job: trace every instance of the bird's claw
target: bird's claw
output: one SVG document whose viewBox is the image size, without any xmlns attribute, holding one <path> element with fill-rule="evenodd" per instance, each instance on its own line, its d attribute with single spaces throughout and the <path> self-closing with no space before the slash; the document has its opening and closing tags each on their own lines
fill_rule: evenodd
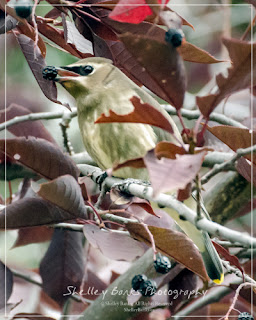
<svg viewBox="0 0 256 320">
<path fill-rule="evenodd" d="M 106 171 L 104 172 L 98 176 L 97 175 L 95 182 L 96 180 L 96 182 L 99 186 L 100 190 L 102 190 L 102 187 L 105 180 L 108 176 L 107 172 Z"/>
</svg>

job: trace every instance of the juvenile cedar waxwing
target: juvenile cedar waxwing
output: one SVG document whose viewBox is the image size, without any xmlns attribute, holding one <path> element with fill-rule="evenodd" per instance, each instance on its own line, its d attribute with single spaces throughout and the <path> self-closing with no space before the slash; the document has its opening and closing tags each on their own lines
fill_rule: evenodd
<svg viewBox="0 0 256 320">
<path fill-rule="evenodd" d="M 59 82 L 76 100 L 78 115 L 78 121 L 85 148 L 101 169 L 105 170 L 128 160 L 145 156 L 147 152 L 155 147 L 157 143 L 164 140 L 177 144 L 177 140 L 182 141 L 179 131 L 174 122 L 170 116 L 151 95 L 138 86 L 125 75 L 107 59 L 94 57 L 84 59 L 65 67 L 58 68 L 58 75 L 55 81 Z M 139 97 L 143 103 L 147 103 L 151 105 L 161 112 L 169 121 L 173 129 L 176 139 L 169 133 L 159 128 L 144 124 L 130 123 L 117 123 L 95 124 L 95 122 L 103 112 L 108 116 L 108 111 L 111 110 L 118 114 L 127 114 L 133 111 L 134 107 L 130 99 L 134 96 Z M 194 225 L 187 221 L 180 220 L 178 213 L 172 209 L 166 207 L 164 210 L 170 214 L 182 229 L 193 241 L 201 252 L 208 275 L 216 283 L 221 283 L 223 280 L 223 269 L 221 261 L 210 239 L 208 233 L 197 229 Z M 137 169 L 130 167 L 126 167 L 115 171 L 112 175 L 122 178 L 131 178 L 143 180 L 149 180 L 147 169 Z"/>
</svg>

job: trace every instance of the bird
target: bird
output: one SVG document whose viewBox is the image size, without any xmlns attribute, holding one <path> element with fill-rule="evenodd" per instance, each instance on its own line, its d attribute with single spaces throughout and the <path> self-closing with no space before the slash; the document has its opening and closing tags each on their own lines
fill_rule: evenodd
<svg viewBox="0 0 256 320">
<path fill-rule="evenodd" d="M 85 149 L 102 170 L 106 170 L 129 160 L 143 157 L 161 141 L 167 141 L 177 144 L 177 141 L 182 141 L 180 133 L 175 123 L 171 117 L 157 101 L 147 92 L 136 84 L 130 79 L 108 59 L 100 57 L 89 57 L 76 62 L 70 65 L 57 68 L 57 77 L 54 76 L 54 80 L 62 85 L 74 98 L 76 103 L 78 122 Z M 216 283 L 220 284 L 224 278 L 223 267 L 219 256 L 213 245 L 207 232 L 197 229 L 193 224 L 188 221 L 181 220 L 177 212 L 169 208 L 164 208 L 175 220 L 181 229 L 188 235 L 198 248 L 201 253 L 208 276 Z M 147 124 L 131 123 L 113 123 L 95 124 L 95 122 L 103 113 L 106 114 L 111 110 L 120 115 L 128 114 L 134 110 L 134 106 L 130 100 L 134 96 L 139 98 L 142 103 L 148 103 L 162 113 L 170 123 L 173 129 L 173 134 L 159 128 Z M 148 172 L 146 168 L 123 167 L 113 171 L 113 175 L 120 178 L 130 178 L 144 180 L 149 180 Z"/>
</svg>

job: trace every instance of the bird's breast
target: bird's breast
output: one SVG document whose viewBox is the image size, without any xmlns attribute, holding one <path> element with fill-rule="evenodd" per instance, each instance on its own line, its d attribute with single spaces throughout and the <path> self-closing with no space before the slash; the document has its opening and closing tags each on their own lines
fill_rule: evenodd
<svg viewBox="0 0 256 320">
<path fill-rule="evenodd" d="M 90 107 L 84 108 L 78 107 L 78 121 L 84 144 L 87 151 L 100 167 L 105 170 L 125 161 L 136 158 L 143 157 L 150 149 L 154 148 L 157 140 L 153 130 L 151 126 L 147 125 L 131 123 L 117 123 L 95 124 L 95 122 L 103 112 L 107 115 L 110 109 L 111 109 L 117 113 L 119 113 L 116 109 L 118 101 L 114 101 L 114 106 L 113 103 L 113 99 L 107 99 L 104 101 L 100 100 L 98 106 L 94 99 L 94 105 L 91 103 Z M 134 178 L 147 179 L 147 174 L 145 169 L 136 169 L 128 167 L 115 172 L 115 175 L 120 177 L 127 178 L 129 177 Z M 124 104 L 120 100 L 118 106 L 121 114 L 129 113 L 133 110 L 133 106 L 128 104 L 131 102 L 129 101 Z"/>
</svg>

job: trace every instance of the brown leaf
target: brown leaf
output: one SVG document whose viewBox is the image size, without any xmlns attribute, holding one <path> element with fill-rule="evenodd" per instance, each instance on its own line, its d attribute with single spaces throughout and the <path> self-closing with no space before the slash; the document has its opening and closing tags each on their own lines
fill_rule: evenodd
<svg viewBox="0 0 256 320">
<path fill-rule="evenodd" d="M 85 224 L 84 227 L 84 234 L 85 236 L 92 246 L 98 248 L 102 253 L 104 255 L 110 259 L 116 260 L 127 261 L 132 261 L 136 258 L 141 256 L 145 251 L 141 243 L 135 240 L 128 235 L 123 233 L 113 232 L 115 231 L 101 229 L 97 226 L 89 224 Z"/>
<path fill-rule="evenodd" d="M 202 114 L 207 118 L 214 109 L 223 99 L 231 94 L 244 89 L 248 88 L 253 84 L 250 82 L 256 83 L 256 73 L 253 71 L 253 81 L 251 78 L 252 72 L 256 67 L 256 44 L 251 45 L 251 43 L 235 39 L 230 39 L 224 38 L 223 41 L 229 52 L 230 57 L 232 61 L 232 66 L 228 70 L 228 75 L 229 76 L 225 77 L 221 74 L 217 75 L 216 80 L 218 87 L 218 93 L 212 94 L 202 97 L 197 97 L 197 103 L 200 110 Z M 251 56 L 252 50 L 253 52 L 253 56 Z"/>
<path fill-rule="evenodd" d="M 235 151 L 240 148 L 246 148 L 251 147 L 251 145 L 256 143 L 256 132 L 254 131 L 251 133 L 249 129 L 237 128 L 232 126 L 221 125 L 212 127 L 207 126 L 207 130 L 209 131 L 224 143 L 230 147 L 233 151 Z M 251 161 L 251 154 L 248 154 L 244 156 L 244 157 Z M 256 156 L 254 155 L 252 160 L 255 165 L 256 163 Z"/>
<path fill-rule="evenodd" d="M 16 229 L 28 227 L 38 226 L 57 223 L 73 219 L 76 217 L 68 212 L 61 209 L 42 199 L 36 198 L 25 198 L 14 202 L 6 207 L 6 209 L 0 211 L 0 229 Z"/>
<path fill-rule="evenodd" d="M 176 189 L 184 189 L 195 177 L 199 171 L 201 167 L 206 152 L 202 152 L 194 155 L 179 155 L 174 159 L 170 159 L 162 158 L 160 161 L 156 158 L 153 151 L 149 151 L 145 157 L 144 156 L 144 161 L 149 172 L 150 178 L 155 195 L 160 192 L 164 192 L 169 191 Z"/>
<path fill-rule="evenodd" d="M 5 307 L 6 304 L 12 293 L 13 287 L 13 275 L 10 269 L 5 265 L 4 265 L 2 261 L 0 261 L 0 280 L 1 284 L 0 289 L 0 309 Z"/>
<path fill-rule="evenodd" d="M 55 145 L 43 139 L 36 139 L 33 137 L 29 137 L 28 139 L 24 138 L 9 139 L 5 140 L 0 140 L 0 151 L 7 154 L 10 157 L 39 174 L 47 179 L 54 179 L 65 174 L 69 174 L 77 178 L 78 174 L 78 170 L 75 164 L 69 156 L 63 154 L 63 152 Z"/>
<path fill-rule="evenodd" d="M 76 217 L 87 218 L 88 213 L 83 199 L 80 187 L 78 183 L 75 178 L 69 175 L 64 175 L 50 182 L 41 184 L 38 193 L 42 198 L 48 201 L 62 209 L 68 212 L 72 215 Z"/>
<path fill-rule="evenodd" d="M 8 131 L 17 136 L 22 136 L 28 138 L 29 136 L 33 136 L 35 137 L 44 139 L 49 141 L 55 144 L 57 144 L 54 139 L 44 126 L 42 122 L 39 120 L 35 121 L 28 121 L 13 125 L 14 126 L 8 127 Z M 17 116 L 23 116 L 21 115 L 31 114 L 30 110 L 22 106 L 12 103 L 7 109 L 3 110 L 0 111 L 0 123 L 2 123 L 11 119 L 12 119 Z"/>
<path fill-rule="evenodd" d="M 48 241 L 51 239 L 53 232 L 53 228 L 51 228 L 43 226 L 38 226 L 40 227 L 30 227 L 22 228 L 18 230 L 18 236 L 15 242 L 12 247 L 13 248 L 23 246 L 34 243 L 39 243 Z"/>
<path fill-rule="evenodd" d="M 184 41 L 181 46 L 177 48 L 177 49 L 179 53 L 185 61 L 188 61 L 196 63 L 210 64 L 224 62 L 228 62 L 224 60 L 220 60 L 216 58 L 206 51 L 186 41 Z"/>
<path fill-rule="evenodd" d="M 230 262 L 230 263 L 236 267 L 241 271 L 242 275 L 244 275 L 244 271 L 241 265 L 240 264 L 239 259 L 235 256 L 230 254 L 229 251 L 216 242 L 214 241 L 212 241 L 213 244 L 218 253 L 224 257 L 225 259 L 226 260 Z"/>
<path fill-rule="evenodd" d="M 154 238 L 157 250 L 166 255 L 170 256 L 176 260 L 181 263 L 187 268 L 193 272 L 199 275 L 204 280 L 208 279 L 208 277 L 203 263 L 202 258 L 199 252 L 192 241 L 185 235 L 183 233 L 167 229 L 156 227 L 150 226 L 148 227 Z M 149 236 L 144 227 L 140 224 L 128 223 L 126 226 L 132 237 L 141 241 L 142 241 L 151 246 Z"/>
<path fill-rule="evenodd" d="M 127 167 L 140 168 L 144 168 L 146 167 L 144 162 L 143 158 L 137 158 L 135 159 L 129 160 L 117 165 L 113 167 L 113 171 L 117 170 L 118 169 L 123 168 L 129 166 Z"/>
<path fill-rule="evenodd" d="M 177 154 L 183 155 L 181 154 L 186 154 L 186 152 L 183 148 L 172 143 L 171 142 L 161 141 L 156 146 L 154 150 L 156 157 L 160 159 L 161 158 L 163 157 L 171 159 L 175 159 Z"/>
<path fill-rule="evenodd" d="M 62 306 L 70 296 L 68 289 L 68 287 L 76 288 L 79 290 L 84 274 L 84 256 L 82 243 L 83 237 L 82 233 L 56 229 L 54 232 L 51 243 L 45 255 L 40 264 L 40 274 L 42 278 L 42 286 L 44 291 L 61 306 Z"/>
<path fill-rule="evenodd" d="M 173 134 L 173 129 L 169 121 L 162 113 L 152 106 L 147 103 L 142 103 L 139 97 L 133 96 L 130 100 L 134 106 L 134 110 L 130 113 L 126 115 L 119 115 L 111 110 L 109 112 L 109 116 L 102 114 L 94 123 L 110 123 L 117 122 L 121 123 L 125 122 L 134 123 L 142 123 L 151 125 L 156 126 Z"/>
<path fill-rule="evenodd" d="M 183 62 L 176 50 L 172 45 L 149 38 L 144 35 L 135 35 L 128 32 L 119 36 L 120 39 L 124 44 L 129 52 L 134 56 L 141 66 L 145 68 L 147 73 L 157 82 L 162 91 L 161 97 L 163 98 L 178 109 L 182 108 L 184 96 L 186 88 L 186 77 Z"/>
</svg>

